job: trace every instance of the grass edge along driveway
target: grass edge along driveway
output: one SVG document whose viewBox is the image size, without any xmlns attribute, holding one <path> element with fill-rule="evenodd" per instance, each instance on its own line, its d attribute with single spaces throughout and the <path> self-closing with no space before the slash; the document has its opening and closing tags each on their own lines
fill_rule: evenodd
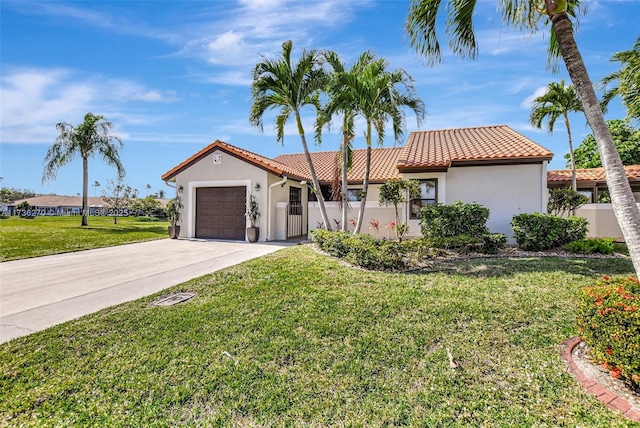
<svg viewBox="0 0 640 428">
<path fill-rule="evenodd" d="M 149 305 L 158 295 L 110 308 L 0 346 L 0 425 L 219 426 L 349 425 L 362 426 L 632 426 L 630 422 L 585 393 L 568 373 L 558 354 L 559 342 L 576 334 L 573 308 L 578 290 L 605 274 L 630 275 L 632 268 L 628 259 L 485 259 L 446 263 L 434 271 L 397 274 L 364 271 L 347 267 L 305 246 L 296 246 L 178 285 L 170 291 L 196 291 L 196 298 L 174 307 L 157 307 Z M 445 349 L 449 347 L 463 368 L 451 370 Z"/>
<path fill-rule="evenodd" d="M 49 217 L 41 216 L 31 219 L 26 219 L 15 216 L 0 220 L 0 261 L 15 260 L 113 246 L 164 238 L 168 237 L 167 229 L 168 221 L 150 221 L 145 217 L 119 217 L 117 224 L 113 224 L 113 218 L 98 216 L 88 218 L 89 225 L 85 227 L 80 226 L 80 216 L 67 216 Z"/>
</svg>

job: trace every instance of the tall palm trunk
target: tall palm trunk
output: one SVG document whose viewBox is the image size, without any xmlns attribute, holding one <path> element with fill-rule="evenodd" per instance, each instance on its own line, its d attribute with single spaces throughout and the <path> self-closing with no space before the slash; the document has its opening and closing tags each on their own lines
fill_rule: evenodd
<svg viewBox="0 0 640 428">
<path fill-rule="evenodd" d="M 368 191 L 372 148 L 371 147 L 371 122 L 367 120 L 367 132 L 366 130 L 367 147 L 365 165 L 365 170 L 363 184 L 362 194 L 362 198 L 360 202 L 360 207 L 357 221 L 356 226 L 353 233 L 354 235 L 360 233 L 361 228 L 364 217 L 364 213 L 366 205 Z"/>
<path fill-rule="evenodd" d="M 634 199 L 622 162 L 604 118 L 597 98 L 583 61 L 575 41 L 570 21 L 566 12 L 562 11 L 558 13 L 550 13 L 552 25 L 556 35 L 562 56 L 583 108 L 587 120 L 595 138 L 605 172 L 606 180 L 611 197 L 613 209 L 621 229 L 630 254 L 637 275 L 640 274 L 640 212 Z M 555 4 L 551 5 L 551 0 L 545 0 L 548 12 L 555 9 Z"/>
<path fill-rule="evenodd" d="M 572 174 L 572 190 L 577 192 L 577 177 L 574 152 L 572 143 L 572 139 L 570 125 L 568 115 L 565 114 L 564 117 L 566 129 L 567 130 L 568 140 L 570 159 Z"/>
<path fill-rule="evenodd" d="M 82 156 L 83 164 L 83 183 L 82 206 L 82 217 L 81 226 L 87 226 L 88 224 L 87 220 L 88 208 L 88 158 L 87 154 Z"/>
<path fill-rule="evenodd" d="M 347 196 L 348 190 L 348 176 L 347 172 L 348 162 L 348 153 L 349 135 L 347 131 L 343 131 L 342 151 L 341 156 L 341 173 L 342 181 L 341 185 L 342 201 L 342 210 L 341 231 L 348 231 L 347 223 L 348 221 L 347 216 L 348 200 Z"/>
<path fill-rule="evenodd" d="M 309 166 L 312 182 L 315 190 L 321 213 L 322 220 L 327 230 L 331 230 L 331 226 L 327 215 L 324 200 L 320 186 L 306 141 L 304 130 L 299 113 L 296 111 L 295 115 L 299 133 L 301 140 L 305 157 Z"/>
</svg>

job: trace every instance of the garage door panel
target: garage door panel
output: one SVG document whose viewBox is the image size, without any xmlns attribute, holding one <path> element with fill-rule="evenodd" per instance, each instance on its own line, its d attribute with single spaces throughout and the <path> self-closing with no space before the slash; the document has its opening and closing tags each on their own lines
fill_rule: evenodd
<svg viewBox="0 0 640 428">
<path fill-rule="evenodd" d="M 196 188 L 196 237 L 201 238 L 218 239 L 241 240 L 245 239 L 246 224 L 245 215 L 245 203 L 246 187 L 222 187 L 200 188 Z"/>
</svg>

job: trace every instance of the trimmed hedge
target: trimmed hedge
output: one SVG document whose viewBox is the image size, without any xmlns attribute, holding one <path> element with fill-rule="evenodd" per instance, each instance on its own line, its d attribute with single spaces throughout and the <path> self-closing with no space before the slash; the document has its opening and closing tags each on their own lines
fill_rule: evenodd
<svg viewBox="0 0 640 428">
<path fill-rule="evenodd" d="M 425 239 L 429 246 L 441 249 L 455 251 L 459 253 L 469 253 L 476 252 L 488 254 L 494 254 L 500 251 L 506 246 L 507 238 L 504 234 L 495 233 L 479 236 L 459 235 L 459 236 Z"/>
<path fill-rule="evenodd" d="M 534 251 L 544 251 L 559 247 L 573 241 L 584 239 L 586 235 L 588 222 L 585 218 L 573 216 L 566 218 L 557 217 L 549 214 L 533 213 L 531 214 L 521 214 L 513 216 L 511 224 L 515 239 L 520 247 L 525 250 Z"/>
<path fill-rule="evenodd" d="M 357 266 L 372 270 L 398 270 L 406 267 L 409 262 L 424 260 L 446 254 L 446 250 L 452 250 L 461 253 L 477 252 L 488 253 L 495 253 L 504 247 L 506 243 L 506 236 L 502 234 L 488 234 L 480 237 L 462 236 L 442 238 L 419 239 L 397 242 L 379 239 L 367 234 L 354 235 L 348 232 L 335 232 L 318 229 L 311 232 L 312 240 L 324 251 L 336 257 L 341 258 Z"/>
<path fill-rule="evenodd" d="M 615 249 L 614 240 L 611 238 L 588 238 L 590 239 L 577 240 L 569 243 L 564 246 L 569 251 L 576 253 L 590 254 L 594 253 L 605 254 L 609 254 L 613 253 Z"/>
<path fill-rule="evenodd" d="M 420 226 L 423 237 L 428 238 L 442 238 L 465 235 L 472 236 L 481 236 L 489 233 L 488 229 L 486 225 L 489 215 L 489 210 L 481 205 L 477 204 L 469 204 L 458 201 L 454 204 L 447 205 L 443 204 L 436 204 L 423 207 L 420 212 Z"/>
<path fill-rule="evenodd" d="M 578 308 L 577 322 L 580 333 L 590 348 L 590 355 L 606 369 L 610 371 L 612 377 L 622 376 L 637 387 L 640 387 L 640 282 L 635 278 L 615 278 L 605 277 L 594 286 L 584 288 L 581 293 Z"/>
<path fill-rule="evenodd" d="M 376 270 L 389 270 L 400 269 L 406 266 L 405 259 L 406 248 L 399 242 L 381 240 L 367 234 L 362 234 L 354 235 L 348 232 L 335 232 L 318 229 L 311 232 L 312 239 L 321 249 L 338 258 L 343 258 L 347 261 L 353 264 L 367 269 Z"/>
</svg>

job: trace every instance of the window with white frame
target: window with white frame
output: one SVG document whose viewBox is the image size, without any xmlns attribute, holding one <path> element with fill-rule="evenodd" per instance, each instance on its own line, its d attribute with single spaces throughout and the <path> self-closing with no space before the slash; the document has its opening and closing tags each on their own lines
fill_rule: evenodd
<svg viewBox="0 0 640 428">
<path fill-rule="evenodd" d="M 420 219 L 420 212 L 421 208 L 428 205 L 432 205 L 437 203 L 437 179 L 433 178 L 434 179 L 420 179 L 419 182 L 420 196 L 417 198 L 411 199 L 409 203 L 410 219 Z"/>
</svg>

